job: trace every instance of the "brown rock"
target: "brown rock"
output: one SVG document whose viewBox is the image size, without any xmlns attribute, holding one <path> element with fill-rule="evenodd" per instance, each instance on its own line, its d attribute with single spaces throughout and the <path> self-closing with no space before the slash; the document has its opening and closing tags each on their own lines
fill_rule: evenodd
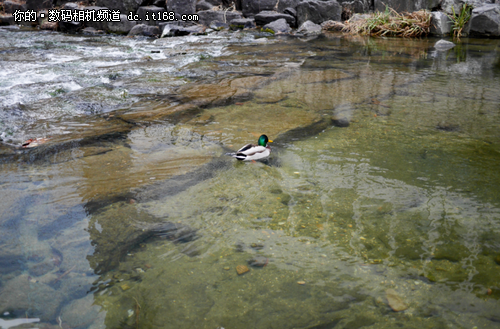
<svg viewBox="0 0 500 329">
<path fill-rule="evenodd" d="M 406 310 L 408 307 L 404 302 L 400 296 L 392 289 L 387 289 L 386 292 L 386 297 L 389 305 L 393 311 L 398 312 Z"/>
<path fill-rule="evenodd" d="M 57 22 L 45 22 L 41 24 L 40 29 L 43 30 L 49 30 L 56 31 L 57 29 Z"/>
<path fill-rule="evenodd" d="M 240 275 L 241 275 L 249 271 L 249 268 L 247 266 L 243 265 L 238 265 L 236 268 L 237 274 Z"/>
</svg>

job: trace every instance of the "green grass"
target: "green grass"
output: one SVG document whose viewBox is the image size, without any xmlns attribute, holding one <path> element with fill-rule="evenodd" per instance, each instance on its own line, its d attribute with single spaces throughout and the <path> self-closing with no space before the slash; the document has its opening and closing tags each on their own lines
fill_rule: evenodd
<svg viewBox="0 0 500 329">
<path fill-rule="evenodd" d="M 455 39 L 459 39 L 465 26 L 470 19 L 471 17 L 471 13 L 473 8 L 472 6 L 464 3 L 458 15 L 456 13 L 453 6 L 452 7 L 452 15 L 448 15 L 448 17 L 452 20 L 453 24 L 453 35 Z"/>
</svg>

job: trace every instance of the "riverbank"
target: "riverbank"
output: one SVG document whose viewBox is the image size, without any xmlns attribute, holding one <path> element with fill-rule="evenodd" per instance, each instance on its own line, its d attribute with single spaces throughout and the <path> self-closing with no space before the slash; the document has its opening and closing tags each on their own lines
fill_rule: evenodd
<svg viewBox="0 0 500 329">
<path fill-rule="evenodd" d="M 69 33 L 85 33 L 89 34 L 110 33 L 156 37 L 162 37 L 206 34 L 224 29 L 232 30 L 255 29 L 269 34 L 316 35 L 324 32 L 345 30 L 347 25 L 353 20 L 357 21 L 369 18 L 366 14 L 371 13 L 375 16 L 391 8 L 394 13 L 416 13 L 422 11 L 427 12 L 425 19 L 430 15 L 430 22 L 425 21 L 425 28 L 418 35 L 403 33 L 402 36 L 449 36 L 459 29 L 463 36 L 494 38 L 500 37 L 500 3 L 496 0 L 435 0 L 424 3 L 404 0 L 394 0 L 387 2 L 387 6 L 379 1 L 357 0 L 353 1 L 337 0 L 324 1 L 314 0 L 268 0 L 264 1 L 248 0 L 227 1 L 219 0 L 198 0 L 146 1 L 130 0 L 121 2 L 113 0 L 82 1 L 78 2 L 57 1 L 54 7 L 51 1 L 17 0 L 7 0 L 0 3 L 0 25 L 18 25 Z M 461 17 L 460 8 L 468 8 L 468 17 Z"/>
</svg>

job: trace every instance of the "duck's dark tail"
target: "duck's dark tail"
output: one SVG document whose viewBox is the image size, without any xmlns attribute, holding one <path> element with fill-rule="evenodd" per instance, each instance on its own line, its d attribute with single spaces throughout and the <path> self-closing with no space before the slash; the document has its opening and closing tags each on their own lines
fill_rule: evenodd
<svg viewBox="0 0 500 329">
<path fill-rule="evenodd" d="M 231 153 L 225 153 L 225 155 L 230 156 L 237 159 L 238 160 L 242 161 L 243 160 L 248 156 L 244 155 L 246 154 L 233 152 Z"/>
</svg>

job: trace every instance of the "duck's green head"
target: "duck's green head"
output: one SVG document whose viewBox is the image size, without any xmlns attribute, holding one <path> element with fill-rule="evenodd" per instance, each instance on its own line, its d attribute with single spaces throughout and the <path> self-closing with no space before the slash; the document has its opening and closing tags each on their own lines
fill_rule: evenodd
<svg viewBox="0 0 500 329">
<path fill-rule="evenodd" d="M 261 135 L 258 140 L 258 145 L 261 146 L 266 147 L 267 145 L 267 143 L 271 143 L 274 141 L 267 139 L 269 138 L 265 135 Z"/>
</svg>

